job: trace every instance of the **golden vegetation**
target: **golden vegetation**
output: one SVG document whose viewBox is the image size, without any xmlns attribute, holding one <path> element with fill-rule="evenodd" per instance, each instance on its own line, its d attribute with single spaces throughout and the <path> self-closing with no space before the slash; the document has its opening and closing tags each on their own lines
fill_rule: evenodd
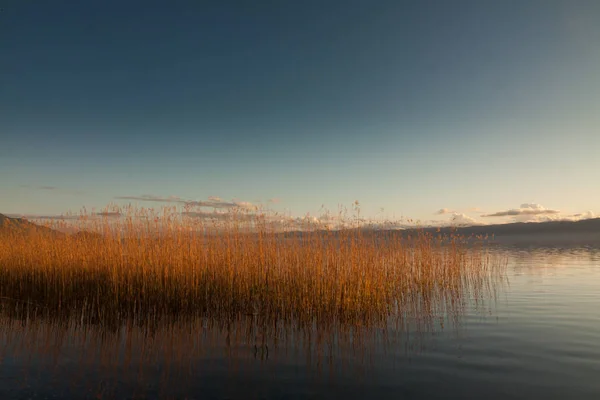
<svg viewBox="0 0 600 400">
<path fill-rule="evenodd" d="M 343 230 L 330 230 L 309 220 L 283 222 L 277 215 L 235 211 L 226 214 L 184 211 L 168 208 L 159 211 L 129 208 L 108 210 L 101 215 L 70 216 L 46 225 L 54 230 L 34 228 L 20 220 L 8 221 L 19 229 L 0 228 L 0 359 L 27 359 L 23 372 L 25 378 L 38 372 L 81 390 L 90 390 L 99 397 L 117 398 L 118 382 L 128 382 L 140 396 L 168 388 L 179 390 L 174 397 L 184 397 L 186 383 L 194 382 L 207 360 L 224 357 L 231 360 L 230 368 L 243 368 L 244 360 L 285 360 L 295 353 L 305 354 L 307 368 L 337 370 L 332 361 L 341 362 L 351 354 L 359 369 L 379 347 L 412 350 L 426 334 L 447 323 L 457 328 L 467 305 L 486 305 L 503 277 L 505 265 L 481 244 L 468 243 L 464 237 L 417 232 L 410 237 L 402 232 L 361 229 L 357 219 L 346 218 Z M 57 233 L 66 230 L 79 233 Z"/>
<path fill-rule="evenodd" d="M 461 237 L 442 237 L 421 233 L 412 238 L 393 231 L 372 232 L 362 229 L 324 230 L 308 222 L 299 231 L 285 232 L 272 215 L 250 215 L 237 212 L 211 215 L 182 213 L 172 208 L 166 208 L 159 212 L 145 209 L 110 210 L 111 217 L 93 219 L 84 214 L 73 222 L 84 233 L 51 235 L 44 230 L 21 231 L 7 230 L 0 234 L 0 304 L 4 314 L 73 319 L 87 323 L 119 326 L 124 321 L 151 324 L 163 318 L 203 318 L 230 321 L 250 316 L 264 324 L 287 324 L 313 326 L 383 326 L 393 320 L 398 323 L 431 321 L 435 317 L 458 315 L 468 300 L 486 299 L 493 290 L 493 281 L 502 271 L 502 264 L 493 259 L 483 247 L 467 247 Z M 55 221 L 50 227 L 61 228 Z"/>
</svg>

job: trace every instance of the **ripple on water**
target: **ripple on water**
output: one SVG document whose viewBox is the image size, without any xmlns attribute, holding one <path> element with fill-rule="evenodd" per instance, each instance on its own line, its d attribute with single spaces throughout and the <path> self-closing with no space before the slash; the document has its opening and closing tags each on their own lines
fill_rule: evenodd
<svg viewBox="0 0 600 400">
<path fill-rule="evenodd" d="M 268 360 L 260 357 L 265 351 L 252 351 L 251 342 L 242 342 L 236 350 L 223 344 L 223 338 L 215 334 L 212 349 L 192 363 L 193 377 L 171 385 L 170 395 L 192 398 L 392 398 L 431 398 L 600 399 L 600 252 L 596 249 L 531 249 L 526 250 L 503 249 L 509 258 L 508 276 L 509 284 L 501 290 L 489 309 L 467 307 L 457 328 L 425 332 L 413 348 L 406 345 L 403 337 L 383 347 L 368 341 L 357 348 L 341 347 L 332 353 L 335 357 L 319 359 L 304 348 L 282 343 L 277 347 L 271 346 Z M 54 379 L 54 390 L 47 392 L 44 388 L 51 383 L 43 377 L 48 365 L 43 363 L 39 369 L 29 368 L 26 359 L 4 357 L 0 366 L 0 398 L 50 397 L 67 398 L 75 393 L 96 396 L 98 379 L 107 371 L 80 366 L 77 362 L 63 362 Z M 162 393 L 156 380 L 148 378 L 142 391 L 124 372 L 113 384 L 112 394 L 138 390 L 153 398 Z M 14 380 L 22 375 L 24 369 L 34 378 L 15 391 Z M 161 377 L 159 362 L 146 365 L 147 377 Z M 91 389 L 73 378 L 84 377 L 97 385 Z M 187 363 L 185 368 L 173 367 L 176 374 L 191 370 Z M 203 331 L 198 336 L 211 334 Z M 226 358 L 227 351 L 234 355 Z M 195 397 L 189 393 L 202 393 Z"/>
</svg>

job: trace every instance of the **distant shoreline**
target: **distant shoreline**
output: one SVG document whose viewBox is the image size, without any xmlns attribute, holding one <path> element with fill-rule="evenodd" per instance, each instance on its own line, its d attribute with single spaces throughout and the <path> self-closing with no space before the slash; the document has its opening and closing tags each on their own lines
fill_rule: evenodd
<svg viewBox="0 0 600 400">
<path fill-rule="evenodd" d="M 491 244 L 522 245 L 600 245 L 600 217 L 577 221 L 527 222 L 487 225 L 463 226 L 457 227 L 420 227 L 400 229 L 376 229 L 368 227 L 359 228 L 366 234 L 373 233 L 386 233 L 408 237 L 426 233 L 434 236 L 456 234 L 466 237 L 487 237 L 486 242 Z M 6 223 L 23 228 L 49 229 L 22 218 L 10 217 L 0 214 L 0 229 Z M 301 231 L 289 231 L 279 233 L 285 236 L 301 234 Z"/>
<path fill-rule="evenodd" d="M 517 223 L 471 226 L 465 227 L 423 228 L 422 231 L 434 234 L 448 234 L 452 232 L 465 236 L 488 236 L 488 242 L 500 244 L 538 244 L 549 245 L 600 244 L 600 218 L 595 218 L 578 221 L 556 221 L 532 223 Z M 402 231 L 404 235 L 417 232 L 416 228 Z"/>
</svg>

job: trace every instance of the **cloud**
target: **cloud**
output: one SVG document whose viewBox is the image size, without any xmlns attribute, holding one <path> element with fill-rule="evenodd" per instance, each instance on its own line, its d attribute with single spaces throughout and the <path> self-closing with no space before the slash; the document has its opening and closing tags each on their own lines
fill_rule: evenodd
<svg viewBox="0 0 600 400">
<path fill-rule="evenodd" d="M 201 211 L 185 211 L 181 213 L 182 216 L 197 219 L 212 221 L 233 221 L 248 222 L 258 220 L 259 216 L 256 214 L 239 213 L 216 211 L 209 212 Z"/>
<path fill-rule="evenodd" d="M 79 215 L 34 215 L 29 214 L 25 215 L 20 215 L 17 217 L 22 218 L 29 220 L 77 220 L 81 218 Z"/>
<path fill-rule="evenodd" d="M 234 200 L 230 201 L 225 201 L 220 198 L 215 196 L 211 196 L 206 200 L 201 200 L 197 201 L 184 199 L 177 196 L 171 196 L 165 197 L 150 195 L 143 195 L 139 196 L 116 196 L 115 199 L 154 202 L 183 204 L 187 206 L 198 207 L 203 207 L 219 209 L 231 209 L 236 208 L 248 210 L 258 210 L 258 206 L 249 202 Z"/>
<path fill-rule="evenodd" d="M 587 212 L 575 214 L 570 216 L 570 217 L 575 219 L 578 220 L 591 219 L 600 217 L 600 215 L 597 214 L 592 211 L 585 211 Z"/>
<path fill-rule="evenodd" d="M 258 210 L 259 207 L 258 206 L 254 204 L 249 202 L 241 201 L 234 200 L 233 205 L 232 207 L 243 208 L 243 209 L 252 210 Z"/>
<path fill-rule="evenodd" d="M 323 218 L 318 218 L 313 216 L 307 215 L 300 217 L 294 217 L 277 214 L 266 214 L 250 212 L 244 212 L 240 213 L 228 210 L 226 211 L 216 210 L 214 211 L 185 211 L 180 214 L 185 217 L 215 222 L 216 221 L 234 222 L 233 221 L 250 224 L 249 226 L 260 221 L 265 222 L 269 225 L 270 229 L 277 231 L 281 231 L 301 229 L 305 228 L 309 225 L 313 227 L 324 228 L 336 226 L 331 219 Z"/>
<path fill-rule="evenodd" d="M 598 218 L 598 215 L 590 211 L 586 211 L 588 212 L 569 215 L 552 214 L 550 215 L 524 215 L 516 216 L 514 219 L 515 222 L 545 222 L 558 221 L 573 222 L 580 221 L 588 219 Z"/>
<path fill-rule="evenodd" d="M 96 216 L 107 217 L 119 217 L 123 215 L 119 212 L 100 212 L 98 213 L 97 213 L 92 214 Z"/>
<path fill-rule="evenodd" d="M 441 208 L 441 209 L 435 212 L 434 215 L 439 215 L 454 214 L 461 213 L 459 210 L 452 210 L 448 208 Z M 462 211 L 462 213 L 465 213 L 481 213 L 482 211 L 480 208 L 476 207 L 472 207 Z"/>
<path fill-rule="evenodd" d="M 422 221 L 417 221 L 417 226 L 424 227 L 445 227 L 468 226 L 475 226 L 486 225 L 488 224 L 465 213 L 463 213 L 456 211 L 449 211 L 448 209 L 441 209 L 435 215 L 448 215 L 447 219 L 434 219 Z M 441 210 L 445 210 L 442 214 Z M 408 226 L 411 227 L 415 226 Z"/>
<path fill-rule="evenodd" d="M 477 225 L 481 224 L 478 220 L 463 213 L 453 213 L 453 215 L 451 219 L 451 224 L 454 225 Z"/>
<path fill-rule="evenodd" d="M 455 212 L 447 208 L 443 208 L 434 213 L 436 215 L 441 215 L 453 213 Z"/>
<path fill-rule="evenodd" d="M 524 203 L 526 204 L 521 204 L 520 208 L 496 212 L 491 214 L 485 214 L 480 217 L 498 217 L 515 216 L 513 217 L 522 216 L 526 216 L 547 215 L 558 214 L 561 212 L 558 210 L 548 209 L 538 204 L 532 203 Z"/>
<path fill-rule="evenodd" d="M 179 202 L 189 206 L 202 207 L 221 209 L 227 209 L 238 208 L 248 210 L 257 210 L 258 206 L 254 205 L 253 203 L 240 201 L 233 201 L 229 202 L 220 200 L 216 201 L 209 200 L 207 201 L 181 201 Z"/>
<path fill-rule="evenodd" d="M 559 221 L 569 221 L 574 222 L 589 219 L 599 218 L 599 215 L 591 211 L 587 211 L 582 213 L 578 213 L 566 216 L 560 215 L 551 215 L 535 216 L 527 220 L 525 219 L 521 219 L 522 222 L 536 222 Z"/>
<path fill-rule="evenodd" d="M 516 209 L 512 209 L 484 215 L 481 217 L 512 217 L 512 222 L 539 222 L 562 221 L 577 221 L 599 217 L 600 216 L 592 211 L 589 211 L 568 215 L 561 214 L 560 210 L 549 209 L 535 203 L 525 203 Z"/>
<path fill-rule="evenodd" d="M 514 216 L 513 221 L 516 222 L 541 222 L 564 221 L 572 221 L 568 217 L 557 214 L 545 214 L 547 215 L 541 214 L 536 215 L 528 214 Z"/>
<path fill-rule="evenodd" d="M 46 185 L 40 186 L 36 186 L 28 185 L 22 184 L 24 185 L 19 185 L 19 187 L 24 188 L 38 190 L 50 191 L 54 191 L 60 193 L 75 195 L 83 194 L 84 192 L 80 190 L 66 189 L 55 186 Z"/>
<path fill-rule="evenodd" d="M 151 195 L 142 195 L 140 196 L 116 196 L 115 199 L 130 200 L 140 201 L 159 202 L 167 203 L 171 202 L 175 202 L 180 203 L 185 202 L 180 198 L 175 196 L 163 197 Z"/>
<path fill-rule="evenodd" d="M 195 218 L 208 221 L 234 221 L 252 224 L 253 223 L 264 222 L 268 224 L 269 228 L 278 231 L 302 230 L 311 228 L 324 229 L 331 229 L 335 230 L 345 228 L 360 227 L 393 229 L 398 227 L 398 223 L 387 222 L 383 223 L 362 219 L 358 220 L 354 219 L 346 219 L 342 216 L 329 214 L 324 214 L 316 216 L 308 214 L 301 216 L 293 216 L 276 213 L 265 213 L 252 211 L 236 212 L 233 210 L 216 210 L 214 211 L 185 211 L 180 214 L 185 217 Z"/>
<path fill-rule="evenodd" d="M 282 201 L 278 198 L 271 198 L 267 200 L 269 203 L 273 203 L 276 204 L 281 202 Z"/>
</svg>

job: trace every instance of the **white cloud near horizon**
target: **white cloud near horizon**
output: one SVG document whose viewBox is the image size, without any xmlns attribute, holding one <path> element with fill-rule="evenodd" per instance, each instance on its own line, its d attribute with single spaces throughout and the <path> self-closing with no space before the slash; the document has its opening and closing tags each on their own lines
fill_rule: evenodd
<svg viewBox="0 0 600 400">
<path fill-rule="evenodd" d="M 550 215 L 523 215 L 514 217 L 514 222 L 532 222 L 536 223 L 545 222 L 559 221 L 570 222 L 575 222 L 590 219 L 598 218 L 600 216 L 593 212 L 589 211 L 588 212 L 569 215 L 552 214 Z"/>
<path fill-rule="evenodd" d="M 435 212 L 434 215 L 438 215 L 457 214 L 467 214 L 478 213 L 482 213 L 484 212 L 481 208 L 477 207 L 472 207 L 462 210 L 458 209 L 442 208 Z"/>
<path fill-rule="evenodd" d="M 453 211 L 447 208 L 441 208 L 441 209 L 435 212 L 434 214 L 437 215 L 443 215 L 453 213 L 455 213 L 455 211 Z"/>
<path fill-rule="evenodd" d="M 481 217 L 511 217 L 526 216 L 545 215 L 560 214 L 560 210 L 548 209 L 544 207 L 539 204 L 533 203 L 524 203 L 518 208 L 500 211 L 494 213 L 481 215 Z"/>
<path fill-rule="evenodd" d="M 455 212 L 450 220 L 452 224 L 456 225 L 465 226 L 478 225 L 482 225 L 482 223 L 475 218 L 469 216 L 463 213 L 457 213 Z"/>
<path fill-rule="evenodd" d="M 589 211 L 587 211 L 583 213 L 579 213 L 569 216 L 573 218 L 584 219 L 588 219 L 599 218 L 600 216 L 600 215 L 588 210 Z"/>
<path fill-rule="evenodd" d="M 537 203 L 524 203 L 518 208 L 501 211 L 489 214 L 481 215 L 481 217 L 512 217 L 510 222 L 531 222 L 535 223 L 540 222 L 563 221 L 568 221 L 573 222 L 588 219 L 598 218 L 600 216 L 592 211 L 567 215 L 562 214 L 559 210 L 553 209 L 549 209 Z"/>
</svg>

